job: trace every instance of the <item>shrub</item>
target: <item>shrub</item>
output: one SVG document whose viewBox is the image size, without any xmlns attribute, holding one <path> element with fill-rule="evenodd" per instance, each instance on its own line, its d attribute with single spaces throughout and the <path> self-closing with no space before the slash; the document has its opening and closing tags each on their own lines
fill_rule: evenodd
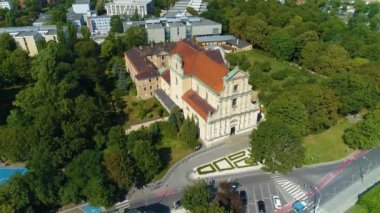
<svg viewBox="0 0 380 213">
<path fill-rule="evenodd" d="M 268 61 L 263 61 L 265 62 L 258 63 L 258 69 L 263 72 L 269 72 L 271 69 L 271 63 Z"/>
<path fill-rule="evenodd" d="M 282 80 L 286 78 L 287 76 L 287 72 L 288 72 L 285 68 L 284 70 L 280 70 L 275 72 L 271 74 L 271 77 L 275 80 Z"/>
</svg>

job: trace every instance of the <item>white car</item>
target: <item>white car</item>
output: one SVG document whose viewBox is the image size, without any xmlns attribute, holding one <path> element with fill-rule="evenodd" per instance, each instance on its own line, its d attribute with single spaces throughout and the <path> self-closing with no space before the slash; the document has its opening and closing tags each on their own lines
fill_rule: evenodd
<svg viewBox="0 0 380 213">
<path fill-rule="evenodd" d="M 274 195 L 273 198 L 274 205 L 276 209 L 281 209 L 282 206 L 281 201 L 279 197 L 280 196 Z"/>
</svg>

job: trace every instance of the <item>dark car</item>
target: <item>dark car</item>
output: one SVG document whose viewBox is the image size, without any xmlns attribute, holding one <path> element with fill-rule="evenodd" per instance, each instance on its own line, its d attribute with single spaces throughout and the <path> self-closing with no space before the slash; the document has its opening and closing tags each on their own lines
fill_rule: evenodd
<svg viewBox="0 0 380 213">
<path fill-rule="evenodd" d="M 247 200 L 247 195 L 246 191 L 243 190 L 239 192 L 242 203 L 244 206 L 247 206 L 247 202 L 248 198 Z"/>
<path fill-rule="evenodd" d="M 202 148 L 202 144 L 198 144 L 198 145 L 194 147 L 194 151 L 196 151 Z"/>
<path fill-rule="evenodd" d="M 265 213 L 266 212 L 265 208 L 265 204 L 263 200 L 262 202 L 261 200 L 257 202 L 259 212 L 261 213 Z"/>
</svg>

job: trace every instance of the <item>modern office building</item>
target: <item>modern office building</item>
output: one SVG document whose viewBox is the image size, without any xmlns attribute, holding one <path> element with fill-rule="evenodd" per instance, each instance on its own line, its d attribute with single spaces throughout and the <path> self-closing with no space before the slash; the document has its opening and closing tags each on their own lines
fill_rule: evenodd
<svg viewBox="0 0 380 213">
<path fill-rule="evenodd" d="M 152 0 L 112 0 L 112 1 L 105 4 L 105 8 L 107 12 L 107 15 L 111 16 L 114 15 L 127 15 L 131 16 L 135 14 L 136 13 L 143 17 L 151 13 L 153 9 L 153 4 Z"/>
<path fill-rule="evenodd" d="M 106 15 L 98 16 L 97 16 L 94 14 L 88 14 L 87 17 L 87 26 L 91 34 L 102 35 L 107 35 L 109 32 L 111 27 L 110 24 L 111 17 Z"/>
<path fill-rule="evenodd" d="M 52 41 L 58 42 L 57 28 L 53 25 L 49 26 L 32 26 L 18 27 L 0 28 L 0 33 L 9 33 L 15 40 L 17 46 L 27 51 L 30 56 L 34 56 L 34 55 L 38 54 L 38 41 L 44 40 L 45 42 Z M 66 28 L 63 28 L 63 31 L 66 32 Z"/>
<path fill-rule="evenodd" d="M 193 118 L 199 128 L 199 135 L 201 140 L 207 144 L 233 135 L 251 131 L 256 127 L 262 116 L 258 101 L 252 99 L 252 86 L 248 84 L 249 75 L 237 67 L 230 71 L 225 62 L 220 50 L 206 50 L 201 46 L 188 40 L 183 40 L 176 43 L 174 47 L 168 44 L 160 44 L 155 51 L 154 44 L 150 47 L 132 48 L 125 53 L 127 69 L 133 78 L 137 76 L 149 76 L 144 79 L 143 94 L 149 89 L 149 96 L 153 95 L 169 110 L 176 105 L 182 109 L 186 118 Z M 140 54 L 146 48 L 151 50 L 153 55 L 148 58 Z M 168 45 L 166 49 L 161 46 Z"/>
<path fill-rule="evenodd" d="M 0 8 L 2 9 L 6 9 L 11 10 L 13 7 L 12 0 L 0 0 Z"/>
<path fill-rule="evenodd" d="M 220 35 L 222 30 L 222 24 L 207 19 L 196 17 L 179 17 L 177 18 L 167 18 L 153 19 L 142 21 L 128 21 L 123 23 L 125 32 L 130 26 L 140 26 L 145 28 L 147 32 L 148 36 L 148 41 L 152 43 L 171 42 L 175 42 L 179 41 L 183 39 L 190 39 L 196 36 L 216 35 Z"/>
</svg>

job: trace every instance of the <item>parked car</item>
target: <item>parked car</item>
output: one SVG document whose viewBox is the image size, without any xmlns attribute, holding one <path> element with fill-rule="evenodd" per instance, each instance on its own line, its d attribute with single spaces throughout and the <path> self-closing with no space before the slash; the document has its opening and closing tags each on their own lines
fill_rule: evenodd
<svg viewBox="0 0 380 213">
<path fill-rule="evenodd" d="M 279 197 L 280 196 L 274 195 L 273 198 L 273 202 L 276 209 L 281 209 L 282 206 L 281 201 Z"/>
<path fill-rule="evenodd" d="M 174 201 L 173 208 L 176 209 L 181 206 L 181 201 L 179 200 L 175 202 Z"/>
<path fill-rule="evenodd" d="M 246 191 L 243 190 L 239 192 L 242 203 L 244 206 L 247 206 L 247 200 L 248 202 L 247 195 Z"/>
<path fill-rule="evenodd" d="M 259 212 L 261 213 L 265 213 L 266 212 L 265 207 L 265 202 L 261 200 L 257 202 Z"/>
</svg>

